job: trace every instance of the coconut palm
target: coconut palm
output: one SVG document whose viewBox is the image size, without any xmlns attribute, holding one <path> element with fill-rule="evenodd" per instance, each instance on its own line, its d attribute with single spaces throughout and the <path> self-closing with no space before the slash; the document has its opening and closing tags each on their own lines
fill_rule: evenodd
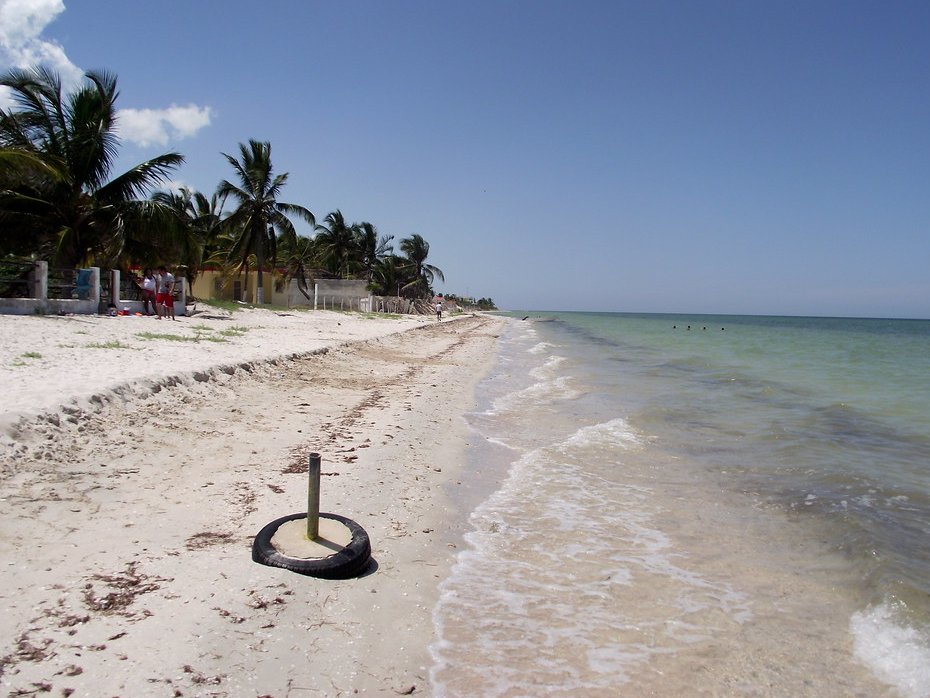
<svg viewBox="0 0 930 698">
<path fill-rule="evenodd" d="M 209 199 L 202 193 L 183 186 L 180 190 L 169 192 L 160 191 L 152 195 L 151 199 L 162 204 L 171 210 L 175 218 L 173 227 L 175 234 L 173 238 L 169 258 L 185 268 L 188 281 L 192 285 L 205 261 L 221 248 L 225 251 L 226 247 L 222 236 L 223 232 L 222 211 L 224 201 L 215 194 Z M 158 257 L 151 257 L 152 261 L 157 261 Z"/>
<path fill-rule="evenodd" d="M 264 305 L 263 282 L 263 271 L 266 260 L 273 266 L 277 264 L 277 240 L 279 235 L 291 242 L 297 235 L 289 216 L 297 216 L 315 226 L 315 219 L 312 213 L 302 206 L 280 202 L 277 198 L 286 183 L 288 173 L 274 176 L 271 158 L 271 143 L 250 140 L 248 145 L 240 143 L 240 159 L 223 154 L 235 171 L 238 179 L 238 185 L 223 179 L 216 194 L 224 199 L 231 196 L 239 204 L 224 221 L 226 229 L 235 235 L 234 243 L 229 251 L 229 258 L 238 260 L 241 268 L 248 269 L 250 255 L 255 254 L 258 277 L 256 300 L 257 305 Z"/>
<path fill-rule="evenodd" d="M 368 222 L 359 223 L 356 235 L 356 247 L 360 257 L 360 263 L 365 272 L 368 282 L 372 281 L 374 268 L 377 262 L 392 252 L 391 243 L 393 236 L 379 236 L 376 227 Z"/>
<path fill-rule="evenodd" d="M 385 296 L 400 296 L 402 287 L 406 285 L 410 279 L 405 270 L 409 263 L 406 259 L 396 255 L 390 254 L 380 259 L 374 266 L 372 270 L 372 278 L 367 287 L 376 295 Z"/>
<path fill-rule="evenodd" d="M 109 179 L 118 149 L 115 102 L 118 96 L 116 76 L 106 73 L 86 72 L 87 83 L 65 97 L 59 76 L 47 68 L 38 67 L 28 70 L 12 69 L 0 78 L 0 84 L 10 88 L 16 109 L 0 110 L 0 149 L 27 153 L 33 160 L 4 168 L 0 201 L 5 223 L 34 240 L 34 252 L 49 256 L 59 266 L 74 266 L 91 262 L 114 266 L 153 239 L 151 231 L 160 230 L 171 214 L 158 203 L 144 200 L 144 196 L 184 161 L 180 154 L 168 153 L 142 163 L 113 179 Z"/>
<path fill-rule="evenodd" d="M 426 263 L 430 247 L 420 234 L 412 234 L 411 236 L 400 241 L 400 250 L 406 258 L 413 278 L 402 287 L 405 292 L 415 298 L 426 298 L 432 294 L 432 283 L 436 277 L 444 282 L 444 275 L 439 268 Z"/>
<path fill-rule="evenodd" d="M 357 236 L 359 229 L 357 224 L 348 225 L 341 211 L 337 209 L 326 216 L 323 224 L 317 226 L 316 242 L 320 261 L 324 268 L 331 273 L 347 278 L 353 273 L 358 266 L 359 257 L 357 244 L 358 240 Z"/>
<path fill-rule="evenodd" d="M 11 203 L 31 191 L 33 181 L 49 177 L 54 178 L 60 176 L 60 169 L 52 166 L 49 162 L 35 154 L 20 149 L 0 149 L 0 256 L 8 254 L 27 256 L 36 252 L 39 246 L 40 232 L 36 223 L 22 211 L 11 210 Z"/>
<path fill-rule="evenodd" d="M 316 265 L 318 253 L 314 239 L 298 236 L 294 240 L 279 240 L 279 246 L 284 268 L 284 278 L 285 284 L 291 279 L 296 279 L 298 289 L 308 300 L 312 300 L 309 290 L 314 281 L 310 270 Z"/>
</svg>

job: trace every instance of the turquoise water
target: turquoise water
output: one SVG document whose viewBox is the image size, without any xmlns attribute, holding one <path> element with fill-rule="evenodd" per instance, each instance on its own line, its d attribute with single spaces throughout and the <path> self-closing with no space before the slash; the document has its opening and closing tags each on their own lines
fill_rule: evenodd
<svg viewBox="0 0 930 698">
<path fill-rule="evenodd" d="M 500 367 L 481 385 L 481 408 L 467 418 L 476 435 L 469 466 L 488 494 L 471 515 L 472 527 L 435 613 L 439 636 L 432 675 L 437 696 L 830 695 L 930 696 L 930 321 L 564 313 L 515 313 L 501 340 Z"/>
</svg>

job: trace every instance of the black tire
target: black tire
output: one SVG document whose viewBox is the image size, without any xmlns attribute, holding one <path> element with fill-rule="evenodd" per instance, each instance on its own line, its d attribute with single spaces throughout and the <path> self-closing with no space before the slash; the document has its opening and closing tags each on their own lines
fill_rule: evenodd
<svg viewBox="0 0 930 698">
<path fill-rule="evenodd" d="M 371 556 L 370 540 L 366 531 L 356 522 L 336 514 L 321 513 L 319 517 L 335 520 L 346 526 L 351 532 L 351 541 L 345 548 L 327 557 L 316 559 L 293 558 L 282 554 L 272 545 L 271 540 L 280 526 L 286 522 L 301 518 L 306 518 L 306 513 L 297 513 L 280 518 L 266 525 L 255 537 L 252 548 L 252 560 L 260 564 L 281 568 L 308 576 L 327 579 L 345 579 L 358 576 L 368 567 Z"/>
</svg>

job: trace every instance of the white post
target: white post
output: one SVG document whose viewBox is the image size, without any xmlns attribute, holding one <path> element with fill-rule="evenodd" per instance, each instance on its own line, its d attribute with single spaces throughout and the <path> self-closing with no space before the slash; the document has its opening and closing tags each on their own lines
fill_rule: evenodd
<svg viewBox="0 0 930 698">
<path fill-rule="evenodd" d="M 318 303 L 318 298 L 319 284 L 314 282 L 314 290 L 313 309 L 317 311 Z"/>
<path fill-rule="evenodd" d="M 43 300 L 47 300 L 48 294 L 48 261 L 36 261 L 33 273 L 33 285 L 31 291 L 32 298 Z"/>
<path fill-rule="evenodd" d="M 180 294 L 179 299 L 181 308 L 179 313 L 182 315 L 186 315 L 186 311 L 187 283 L 187 276 L 181 276 L 179 281 L 180 289 Z"/>
<path fill-rule="evenodd" d="M 117 269 L 110 269 L 110 288 L 111 302 L 119 311 L 120 293 L 120 288 L 121 272 Z"/>
<path fill-rule="evenodd" d="M 91 288 L 88 296 L 89 300 L 96 301 L 99 305 L 100 299 L 100 267 L 91 267 L 90 284 Z"/>
</svg>

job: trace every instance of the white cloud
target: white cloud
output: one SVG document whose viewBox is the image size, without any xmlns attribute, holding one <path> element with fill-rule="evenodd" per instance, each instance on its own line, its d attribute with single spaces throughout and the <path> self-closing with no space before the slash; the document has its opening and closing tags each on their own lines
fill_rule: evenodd
<svg viewBox="0 0 930 698">
<path fill-rule="evenodd" d="M 191 188 L 189 184 L 182 180 L 168 180 L 161 183 L 157 188 L 158 190 L 177 194 L 181 193 L 184 188 Z"/>
<path fill-rule="evenodd" d="M 66 8 L 61 0 L 0 0 L 0 44 L 21 45 L 38 37 L 47 25 Z"/>
<path fill-rule="evenodd" d="M 60 74 L 66 93 L 82 82 L 84 72 L 69 60 L 61 44 L 41 36 L 44 30 L 65 8 L 63 0 L 0 0 L 0 69 L 25 68 L 41 64 Z M 118 133 L 124 139 L 144 146 L 152 144 L 165 145 L 170 139 L 190 137 L 211 122 L 211 107 L 199 107 L 192 104 L 186 107 L 172 106 L 166 109 L 123 109 L 118 111 Z M 0 87 L 0 108 L 8 109 L 14 106 L 8 89 Z"/>
<path fill-rule="evenodd" d="M 166 109 L 122 109 L 118 111 L 116 130 L 121 138 L 142 146 L 155 144 L 164 145 L 172 139 L 179 139 L 191 136 L 211 122 L 212 112 L 210 107 L 201 107 L 191 104 L 185 107 L 174 105 Z"/>
<path fill-rule="evenodd" d="M 61 0 L 0 0 L 0 66 L 5 70 L 11 68 L 27 68 L 35 64 L 42 64 L 59 73 L 65 86 L 73 86 L 79 83 L 83 75 L 83 71 L 69 60 L 60 44 L 42 37 L 42 31 L 66 8 Z"/>
</svg>

